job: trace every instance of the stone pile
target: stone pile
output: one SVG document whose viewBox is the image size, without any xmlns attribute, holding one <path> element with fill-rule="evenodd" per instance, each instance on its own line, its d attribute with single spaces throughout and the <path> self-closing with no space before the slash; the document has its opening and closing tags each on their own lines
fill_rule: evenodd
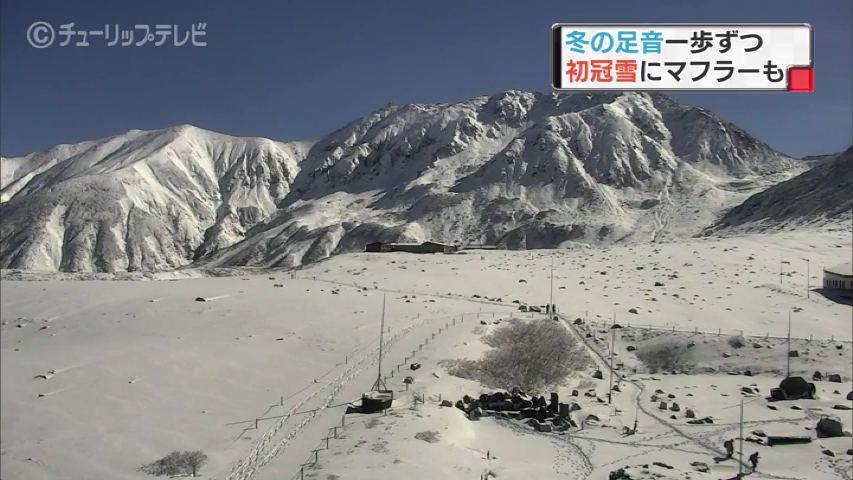
<svg viewBox="0 0 853 480">
<path fill-rule="evenodd" d="M 466 395 L 455 403 L 455 407 L 464 412 L 473 421 L 485 416 L 516 420 L 541 432 L 565 431 L 572 427 L 578 428 L 577 419 L 572 419 L 572 412 L 583 410 L 577 403 L 568 404 L 559 402 L 559 397 L 557 393 L 550 393 L 550 400 L 543 396 L 529 396 L 516 387 L 512 392 L 498 391 L 490 394 L 485 393 L 476 398 Z M 582 421 L 599 420 L 593 415 L 587 415 Z"/>
</svg>

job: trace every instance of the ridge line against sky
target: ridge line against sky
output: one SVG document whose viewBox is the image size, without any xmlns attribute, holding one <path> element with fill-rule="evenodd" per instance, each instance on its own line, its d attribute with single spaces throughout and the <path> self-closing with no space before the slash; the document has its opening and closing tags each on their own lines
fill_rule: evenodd
<svg viewBox="0 0 853 480">
<path fill-rule="evenodd" d="M 428 5 L 380 0 L 357 3 L 327 2 L 293 5 L 271 2 L 252 6 L 187 0 L 178 3 L 155 0 L 141 4 L 95 0 L 83 2 L 0 0 L 0 154 L 15 157 L 61 144 L 95 140 L 135 129 L 151 130 L 186 124 L 235 136 L 263 137 L 281 141 L 317 139 L 389 103 L 451 103 L 510 90 L 549 92 L 549 26 L 558 22 L 667 23 L 671 22 L 732 23 L 808 22 L 815 28 L 815 92 L 806 94 L 770 93 L 707 93 L 670 95 L 678 101 L 704 107 L 784 153 L 795 156 L 837 153 L 853 145 L 853 3 L 849 0 L 813 0 L 806 5 L 768 0 L 721 0 L 712 4 L 686 4 L 677 0 L 649 0 L 641 9 L 629 0 L 616 0 L 603 5 L 534 0 L 519 5 L 508 0 L 457 2 L 437 0 Z M 93 29 L 110 24 L 206 24 L 206 47 L 109 47 L 102 45 L 34 48 L 26 42 L 26 29 L 36 20 L 58 25 L 75 21 L 78 28 Z"/>
</svg>

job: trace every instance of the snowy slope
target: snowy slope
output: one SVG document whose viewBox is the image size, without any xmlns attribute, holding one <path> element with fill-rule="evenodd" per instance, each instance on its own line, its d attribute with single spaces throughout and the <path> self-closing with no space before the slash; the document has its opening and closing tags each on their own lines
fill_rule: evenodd
<svg viewBox="0 0 853 480">
<path fill-rule="evenodd" d="M 733 125 L 721 121 L 702 109 L 681 105 L 662 95 L 608 93 L 563 95 L 512 91 L 453 104 L 390 106 L 350 124 L 317 143 L 306 159 L 282 208 L 270 222 L 255 229 L 247 239 L 204 260 L 211 266 L 255 265 L 287 267 L 308 263 L 335 253 L 362 250 L 365 243 L 376 240 L 499 243 L 511 248 L 552 248 L 568 241 L 607 243 L 620 240 L 646 241 L 696 233 L 716 219 L 721 210 L 738 203 L 757 190 L 804 170 L 804 163 L 777 153 Z"/>
<path fill-rule="evenodd" d="M 796 229 L 805 225 L 816 226 L 838 225 L 846 229 L 850 228 L 853 209 L 853 146 L 846 151 L 822 160 L 811 169 L 789 180 L 776 185 L 752 196 L 743 203 L 727 212 L 719 221 L 708 229 L 707 233 L 732 232 L 761 232 Z"/>
<path fill-rule="evenodd" d="M 657 240 L 694 235 L 751 194 L 805 170 L 808 164 L 781 154 L 704 109 L 682 105 L 662 95 L 629 93 L 545 94 L 511 91 L 452 104 L 389 106 L 355 121 L 315 143 L 278 143 L 262 139 L 240 139 L 188 127 L 149 132 L 134 131 L 106 140 L 56 148 L 22 158 L 2 160 L 2 229 L 0 233 L 0 268 L 88 271 L 173 268 L 195 260 L 209 266 L 299 266 L 342 252 L 362 250 L 367 241 L 391 240 L 501 243 L 510 248 L 550 248 L 568 241 L 596 243 Z"/>
<path fill-rule="evenodd" d="M 188 263 L 194 256 L 232 244 L 242 238 L 244 230 L 266 218 L 287 193 L 301 157 L 309 145 L 280 143 L 258 138 L 237 138 L 206 131 L 188 125 L 157 131 L 135 131 L 98 141 L 59 146 L 21 158 L 2 159 L 0 246 L 0 267 L 72 271 L 103 271 L 169 269 Z"/>
</svg>

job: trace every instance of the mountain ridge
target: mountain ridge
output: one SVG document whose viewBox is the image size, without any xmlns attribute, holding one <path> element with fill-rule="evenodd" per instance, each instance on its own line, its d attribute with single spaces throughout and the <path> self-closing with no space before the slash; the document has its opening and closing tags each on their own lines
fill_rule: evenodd
<svg viewBox="0 0 853 480">
<path fill-rule="evenodd" d="M 780 153 L 704 109 L 681 104 L 659 93 L 542 94 L 514 90 L 454 103 L 389 105 L 354 121 L 314 142 L 278 142 L 264 138 L 234 137 L 186 125 L 151 131 L 135 130 L 105 139 L 59 146 L 23 157 L 1 159 L 4 173 L 0 179 L 0 268 L 76 271 L 166 270 L 188 265 L 294 267 L 343 252 L 361 250 L 368 241 L 427 240 L 502 244 L 509 248 L 554 248 L 566 242 L 658 241 L 698 233 L 747 196 L 808 169 L 807 163 Z"/>
<path fill-rule="evenodd" d="M 742 203 L 728 211 L 720 220 L 706 229 L 706 234 L 725 233 L 763 233 L 846 222 L 850 226 L 853 209 L 853 158 L 853 145 L 845 151 L 832 155 L 820 156 L 811 169 L 791 179 L 772 186 L 751 196 Z"/>
</svg>

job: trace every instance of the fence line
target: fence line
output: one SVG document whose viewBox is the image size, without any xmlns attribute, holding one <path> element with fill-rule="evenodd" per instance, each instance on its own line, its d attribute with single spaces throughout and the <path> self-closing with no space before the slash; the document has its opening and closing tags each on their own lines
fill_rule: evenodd
<svg viewBox="0 0 853 480">
<path fill-rule="evenodd" d="M 330 441 L 339 439 L 340 433 L 345 431 L 347 426 L 346 419 L 346 414 L 343 414 L 338 425 L 328 429 L 327 436 L 321 439 L 316 448 L 312 450 L 306 461 L 301 464 L 299 469 L 290 480 L 304 480 L 306 467 L 316 467 L 320 461 L 319 451 L 330 450 Z M 418 405 L 426 405 L 428 400 L 434 402 L 434 397 L 427 398 L 427 396 L 414 390 L 410 390 L 406 392 L 411 394 L 411 401 L 404 403 L 395 405 L 382 411 L 382 416 L 387 416 L 390 411 L 392 413 L 405 407 L 412 407 L 417 408 Z M 438 403 L 440 407 L 440 397 Z"/>
<path fill-rule="evenodd" d="M 623 327 L 647 330 L 651 331 L 672 332 L 724 336 L 735 336 L 739 335 L 748 338 L 775 339 L 786 340 L 787 336 L 770 335 L 769 332 L 759 333 L 733 329 L 701 329 L 697 327 L 691 329 L 683 327 L 673 326 L 660 326 L 648 324 L 635 324 L 622 322 L 617 320 L 616 323 Z M 609 329 L 614 322 L 580 317 L 586 325 L 594 328 Z M 809 337 L 803 337 L 791 336 L 791 340 L 806 340 L 810 341 L 819 340 L 827 340 L 835 342 L 851 343 L 851 340 L 844 340 L 831 335 L 829 339 L 819 337 L 817 338 L 810 334 Z M 571 322 L 574 320 L 566 320 Z"/>
<path fill-rule="evenodd" d="M 292 480 L 305 480 L 305 467 L 316 467 L 320 461 L 320 452 L 330 448 L 330 441 L 339 438 L 340 431 L 346 430 L 346 412 L 341 417 L 340 424 L 329 429 L 326 436 L 319 442 L 318 447 L 312 450 L 307 460 L 301 464 L 300 468 L 292 478 Z M 388 378 L 393 378 L 395 371 L 399 372 L 401 367 L 405 366 L 409 360 L 413 360 L 420 351 L 437 335 L 458 324 L 464 323 L 466 315 L 473 315 L 475 319 L 479 319 L 483 315 L 491 314 L 492 319 L 498 312 L 475 312 L 459 315 L 459 322 L 456 321 L 456 316 L 438 318 L 441 319 L 452 318 L 452 320 L 446 323 L 435 332 L 426 337 L 416 350 L 404 357 L 403 361 L 390 369 L 391 375 L 383 375 L 383 382 L 387 382 Z M 426 404 L 427 398 L 425 394 L 417 392 L 406 384 L 406 393 L 412 394 L 412 401 L 407 403 L 394 405 L 383 411 L 383 416 L 398 409 L 413 405 Z M 437 402 L 441 404 L 441 394 Z M 434 397 L 430 397 L 430 401 L 434 401 Z"/>
<path fill-rule="evenodd" d="M 488 304 L 505 307 L 518 308 L 515 304 L 498 302 L 484 298 L 474 299 L 458 295 L 427 294 L 422 292 L 390 289 L 381 289 L 374 285 L 372 288 L 357 284 L 313 277 L 307 277 L 291 275 L 291 279 L 299 279 L 317 281 L 360 289 L 375 290 L 386 292 L 467 301 L 474 303 Z M 638 325 L 629 323 L 616 322 L 625 327 L 658 331 L 713 335 L 739 335 L 749 338 L 760 338 L 787 339 L 787 337 L 769 335 L 769 331 L 763 334 L 756 334 L 739 330 L 709 330 L 696 327 L 690 330 L 683 327 L 671 326 Z M 306 462 L 302 463 L 292 480 L 305 480 L 305 467 L 316 467 L 320 461 L 320 452 L 330 448 L 330 440 L 339 438 L 339 433 L 346 429 L 346 414 L 342 414 L 340 425 L 330 428 L 327 434 L 312 451 Z M 409 389 L 407 383 L 407 392 L 412 395 L 413 401 L 408 403 L 395 405 L 383 412 L 384 416 L 390 411 L 411 405 L 426 404 L 427 399 L 425 395 Z M 404 358 L 403 362 L 392 368 L 390 377 L 416 355 L 436 334 L 427 337 L 413 354 Z M 595 328 L 608 328 L 613 324 L 610 322 L 588 319 L 588 311 L 582 319 L 586 325 Z M 463 322 L 465 315 L 475 315 L 480 319 L 480 315 L 502 313 L 503 312 L 478 312 L 459 315 Z M 438 330 L 439 334 L 451 326 L 456 324 L 455 319 L 452 324 L 448 323 Z M 534 317 L 534 312 L 523 312 L 517 311 L 513 314 L 520 317 L 519 313 L 528 313 L 530 317 Z M 834 334 L 829 341 L 850 342 L 849 340 L 836 340 Z M 546 313 L 536 312 L 547 318 L 551 317 Z M 387 382 L 389 376 L 385 375 L 382 380 Z M 803 340 L 804 338 L 794 336 L 790 338 Z M 440 317 L 436 320 L 447 318 L 456 318 L 452 317 Z M 567 317 L 563 316 L 564 320 L 571 323 Z M 808 340 L 815 340 L 811 334 Z M 441 399 L 440 394 L 438 400 L 440 406 Z M 436 400 L 431 397 L 430 401 Z"/>
<path fill-rule="evenodd" d="M 361 289 L 381 291 L 385 292 L 403 294 L 415 295 L 427 297 L 433 297 L 460 301 L 468 301 L 473 303 L 484 304 L 513 308 L 517 308 L 516 304 L 500 302 L 484 298 L 472 298 L 459 295 L 431 293 L 427 293 L 415 291 L 392 289 L 384 289 L 374 285 L 369 287 L 358 284 L 314 277 L 292 275 L 291 278 L 294 279 L 308 280 L 328 283 L 336 285 L 356 288 Z"/>
<path fill-rule="evenodd" d="M 326 377 L 342 365 L 347 365 L 345 371 L 300 401 L 285 414 L 267 417 L 263 416 L 247 421 L 231 423 L 254 423 L 254 429 L 259 429 L 261 420 L 278 420 L 272 428 L 262 435 L 247 457 L 232 469 L 227 478 L 244 479 L 277 456 L 285 445 L 313 418 L 329 408 L 347 405 L 351 402 L 339 405 L 331 404 L 348 381 L 363 373 L 367 366 L 376 362 L 379 357 L 374 358 L 374 353 L 378 353 L 379 346 L 374 347 L 370 353 L 364 354 L 365 350 L 378 343 L 377 339 L 345 357 L 345 362 L 336 364 L 320 378 Z M 445 320 L 445 324 L 429 335 L 400 363 L 390 369 L 390 374 L 383 375 L 383 382 L 387 382 L 396 373 L 411 360 L 438 335 L 455 325 L 463 323 L 467 319 L 479 319 L 483 317 L 495 318 L 496 314 L 504 314 L 508 312 L 490 311 L 477 311 L 422 319 L 400 329 L 390 338 L 383 342 L 382 347 L 387 348 L 394 344 L 410 331 L 418 327 L 438 321 Z M 290 418 L 301 414 L 308 414 L 306 418 L 287 434 L 283 440 L 271 445 L 272 440 Z M 330 388 L 331 392 L 327 397 L 325 403 L 317 408 L 306 411 L 298 411 L 319 393 Z M 308 462 L 302 464 L 296 478 L 304 477 L 305 467 L 319 461 L 319 453 L 323 448 L 313 449 Z M 281 395 L 278 404 L 270 406 L 264 414 L 269 413 L 272 408 L 284 406 L 285 397 Z M 345 413 L 340 426 L 334 428 L 336 439 L 338 429 L 345 429 Z M 327 434 L 323 440 L 327 450 L 330 438 Z M 303 389 L 287 398 L 289 399 L 306 389 Z M 362 368 L 358 367 L 368 361 L 370 362 Z M 407 403 L 396 407 L 411 405 Z M 418 313 L 416 320 L 421 318 Z M 410 391 L 407 383 L 406 390 Z M 416 293 L 414 295 L 428 295 Z"/>
<path fill-rule="evenodd" d="M 635 328 L 643 328 L 648 330 L 700 334 L 719 335 L 739 335 L 750 338 L 779 339 L 787 339 L 787 336 L 771 335 L 767 332 L 749 332 L 742 330 L 731 329 L 727 330 L 719 329 L 701 329 L 696 326 L 692 329 L 676 326 L 664 326 L 621 323 L 619 325 Z M 483 298 L 475 299 L 458 295 L 429 294 L 421 292 L 402 290 L 372 288 L 376 290 L 404 294 L 416 295 L 466 301 L 477 303 L 516 308 L 515 304 L 499 302 Z M 305 277 L 295 276 L 291 278 L 324 282 L 338 285 L 370 290 L 371 288 L 357 284 L 313 277 Z M 609 328 L 610 323 L 604 321 L 588 319 L 588 313 L 583 319 L 588 325 L 605 327 Z M 851 343 L 853 340 L 844 340 L 831 335 L 829 339 L 820 337 L 816 340 L 827 340 L 836 342 Z M 815 341 L 815 336 L 810 334 L 808 338 L 804 337 L 792 336 L 792 339 Z"/>
</svg>

